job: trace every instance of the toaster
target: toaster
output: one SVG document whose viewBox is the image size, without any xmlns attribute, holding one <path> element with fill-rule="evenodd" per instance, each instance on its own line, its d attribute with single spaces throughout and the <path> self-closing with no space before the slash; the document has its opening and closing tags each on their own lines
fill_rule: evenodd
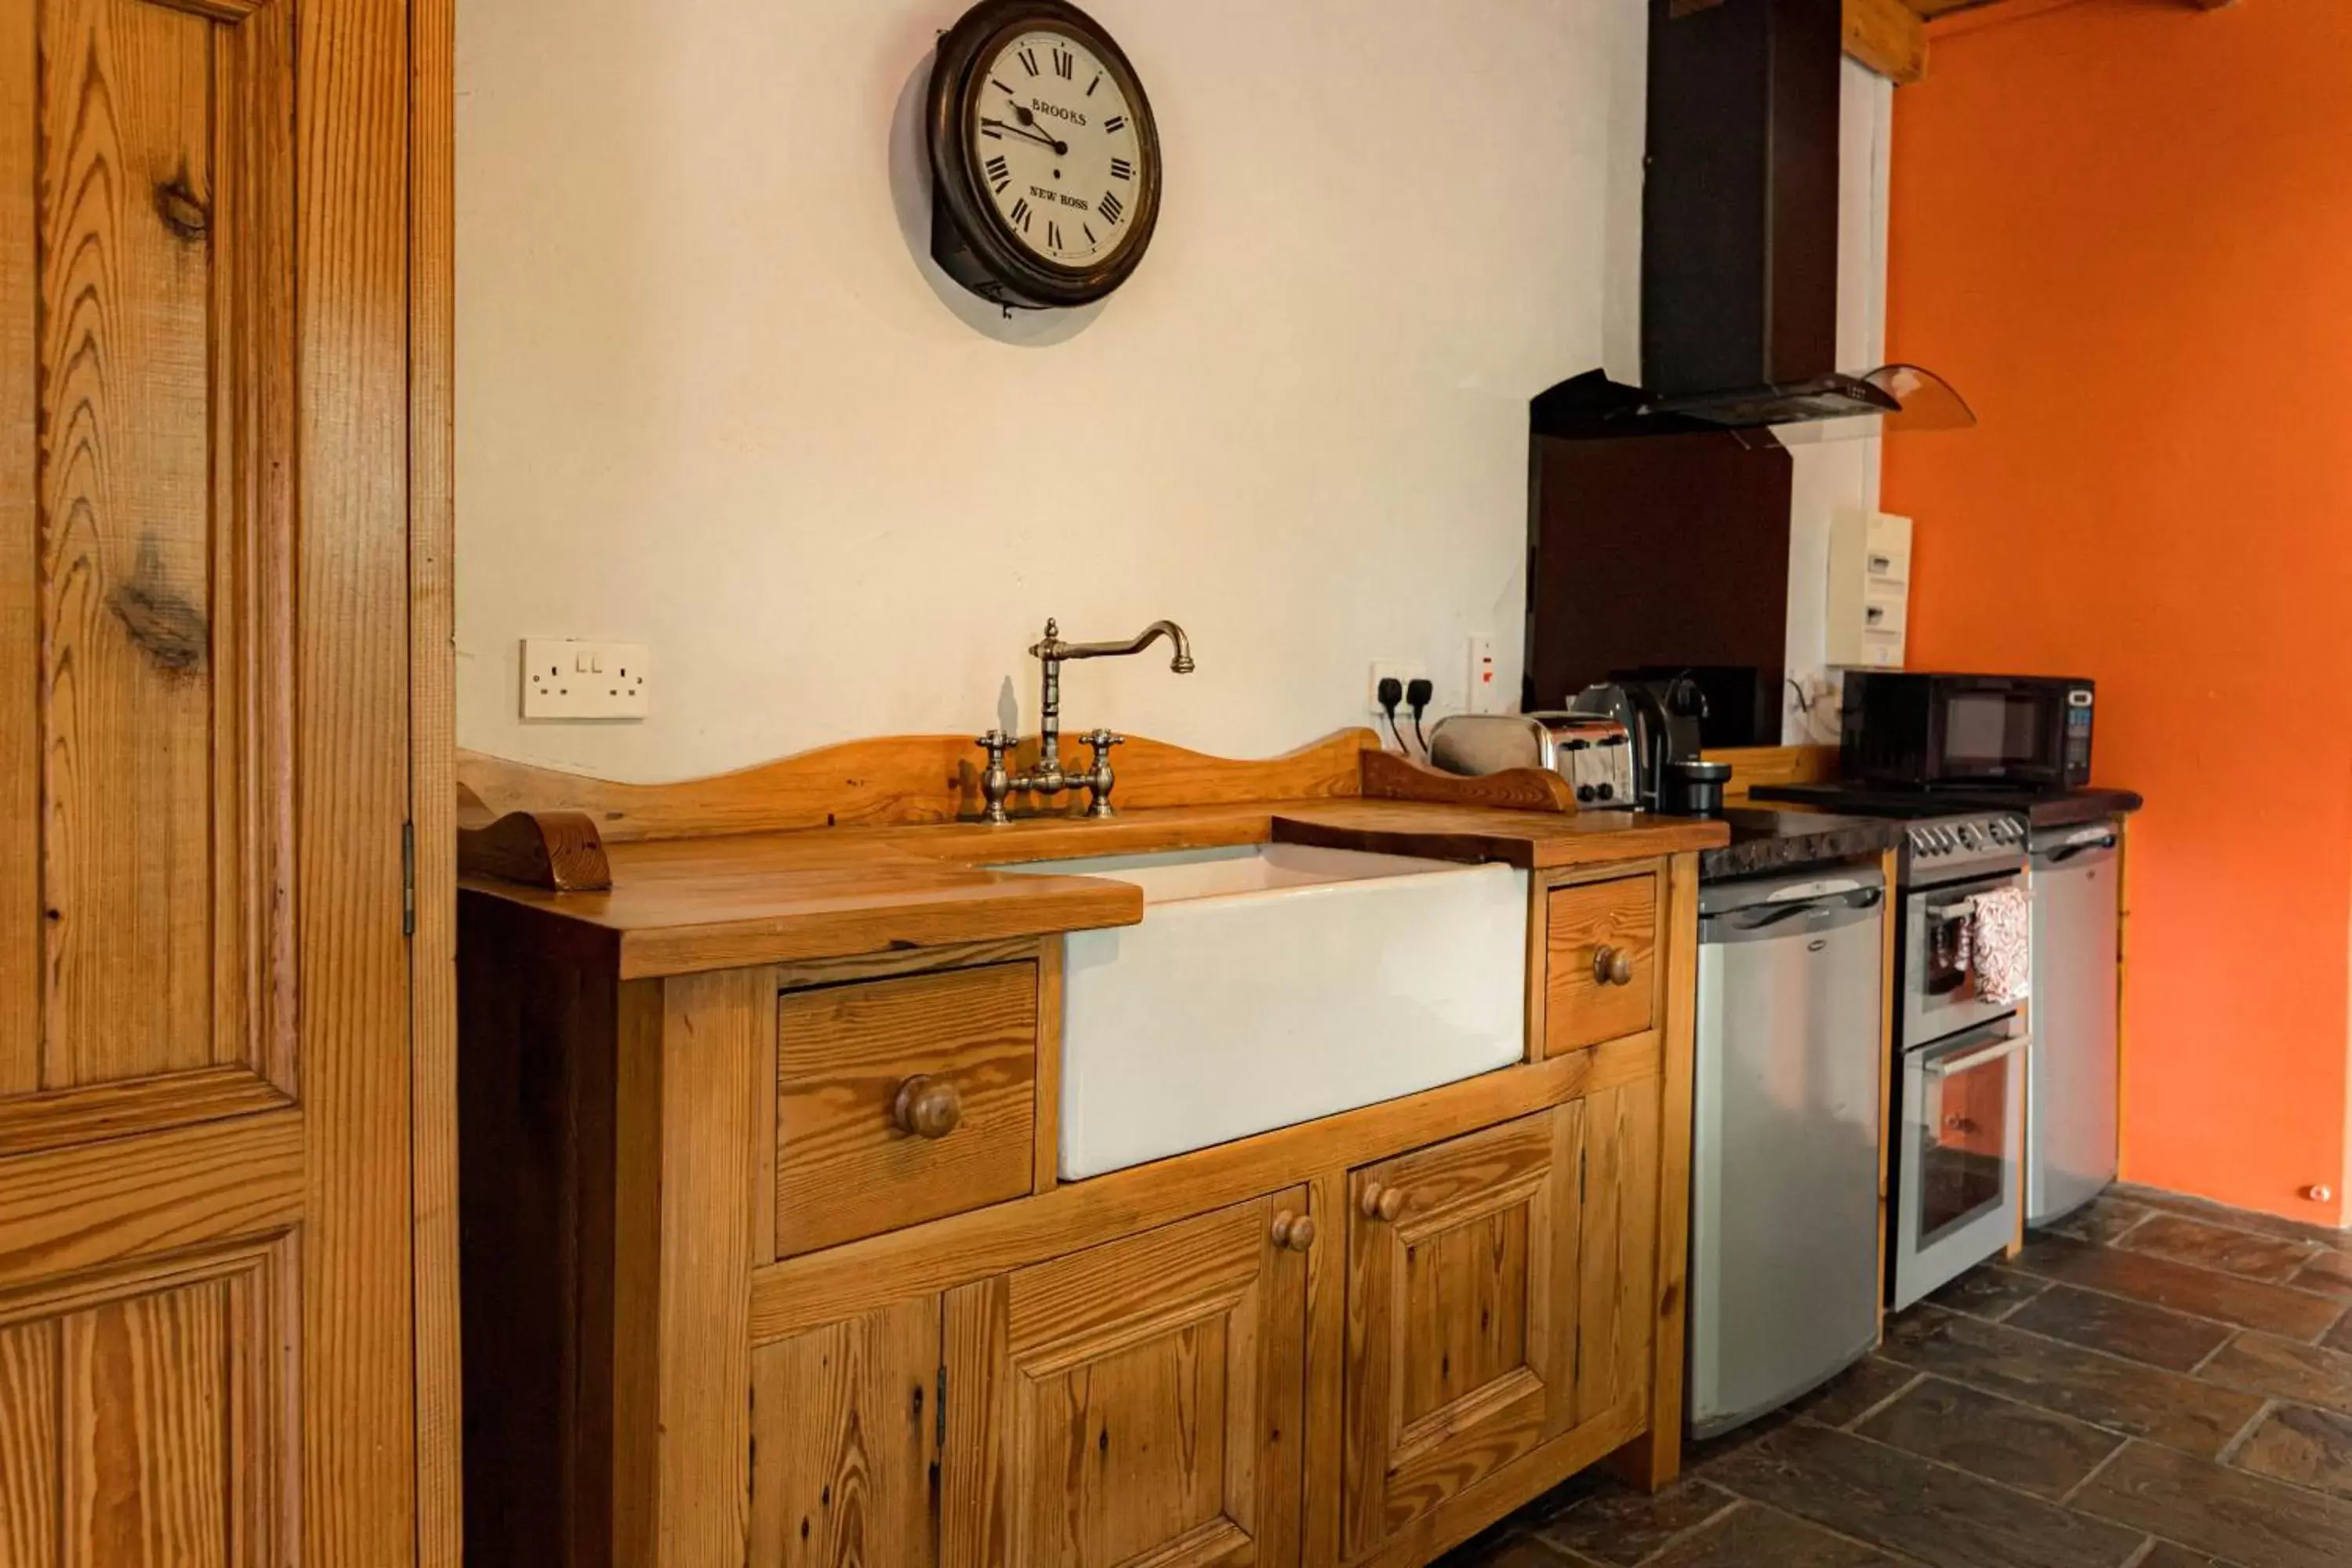
<svg viewBox="0 0 2352 1568">
<path fill-rule="evenodd" d="M 1456 715 L 1442 720 L 1431 732 L 1428 746 L 1432 766 L 1465 776 L 1480 776 L 1521 768 L 1539 768 L 1559 773 L 1570 784 L 1581 808 L 1633 810 L 1637 805 L 1635 761 L 1631 734 L 1622 721 L 1603 716 L 1559 711 L 1520 715 Z"/>
</svg>

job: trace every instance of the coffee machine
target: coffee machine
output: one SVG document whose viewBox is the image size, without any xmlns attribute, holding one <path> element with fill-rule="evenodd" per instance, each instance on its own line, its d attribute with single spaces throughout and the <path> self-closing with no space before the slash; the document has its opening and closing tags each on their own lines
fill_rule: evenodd
<svg viewBox="0 0 2352 1568">
<path fill-rule="evenodd" d="M 1706 699 L 1696 682 L 1686 677 L 1677 676 L 1654 679 L 1628 679 L 1588 687 L 1570 701 L 1569 711 L 1612 720 L 1622 725 L 1633 741 L 1636 795 L 1642 809 L 1654 812 L 1663 809 L 1662 793 L 1671 768 L 1677 763 L 1699 760 L 1702 751 L 1701 726 L 1708 712 Z"/>
</svg>

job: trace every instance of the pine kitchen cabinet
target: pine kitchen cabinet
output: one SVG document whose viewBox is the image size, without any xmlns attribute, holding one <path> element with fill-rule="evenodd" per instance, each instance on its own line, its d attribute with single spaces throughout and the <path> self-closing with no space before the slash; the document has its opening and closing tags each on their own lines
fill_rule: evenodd
<svg viewBox="0 0 2352 1568">
<path fill-rule="evenodd" d="M 1580 1469 L 1606 1460 L 1639 1483 L 1662 1484 L 1678 1461 L 1697 854 L 1725 837 L 1715 825 L 1496 806 L 1511 784 L 1397 784 L 1355 731 L 1270 763 L 1233 763 L 1137 742 L 1119 818 L 970 825 L 971 772 L 950 741 L 871 742 L 698 784 L 628 787 L 465 758 L 460 999 L 467 1537 L 478 1560 L 590 1565 L 1010 1568 L 1417 1566 Z M 991 866 L 1283 843 L 1517 868 L 1525 884 L 1524 1048 L 1511 1064 L 1438 1087 L 1076 1181 L 1062 1177 L 1064 939 L 1149 920 L 1139 888 L 1111 876 L 1016 875 Z"/>
</svg>

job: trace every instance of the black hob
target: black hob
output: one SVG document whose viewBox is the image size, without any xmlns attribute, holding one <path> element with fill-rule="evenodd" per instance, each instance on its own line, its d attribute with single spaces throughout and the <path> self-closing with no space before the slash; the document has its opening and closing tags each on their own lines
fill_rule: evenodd
<svg viewBox="0 0 2352 1568">
<path fill-rule="evenodd" d="M 1906 789 L 1833 782 L 1830 783 L 1757 786 L 1750 795 L 1753 800 L 1790 802 L 1851 816 L 1917 819 L 1948 817 L 1979 812 L 2004 812 L 2022 816 L 2034 827 L 2053 827 L 2092 823 L 2142 809 L 2144 797 L 2131 791 L 2095 788 L 2051 793 L 1969 788 Z"/>
</svg>

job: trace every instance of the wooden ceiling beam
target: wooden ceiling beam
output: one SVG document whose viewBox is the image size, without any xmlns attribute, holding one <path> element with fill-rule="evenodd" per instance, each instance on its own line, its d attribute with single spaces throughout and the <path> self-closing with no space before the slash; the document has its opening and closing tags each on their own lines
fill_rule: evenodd
<svg viewBox="0 0 2352 1568">
<path fill-rule="evenodd" d="M 1901 0 L 1843 0 L 1844 52 L 1865 66 L 1902 85 L 1921 81 L 1927 73 L 1928 50 L 1925 24 L 1919 14 Z"/>
</svg>

